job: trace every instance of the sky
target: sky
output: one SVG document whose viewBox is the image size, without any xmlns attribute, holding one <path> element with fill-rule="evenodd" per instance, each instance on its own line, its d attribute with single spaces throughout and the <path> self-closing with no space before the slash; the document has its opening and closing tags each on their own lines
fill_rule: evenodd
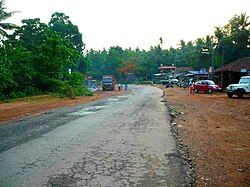
<svg viewBox="0 0 250 187">
<path fill-rule="evenodd" d="M 22 19 L 35 18 L 40 18 L 42 22 L 48 23 L 53 12 L 62 12 L 69 16 L 71 21 L 78 26 L 83 36 L 83 41 L 86 45 L 86 49 L 91 49 L 100 50 L 104 48 L 108 49 L 111 46 L 120 46 L 124 48 L 130 48 L 135 49 L 136 47 L 147 50 L 152 46 L 158 45 L 160 36 L 163 38 L 163 48 L 169 48 L 170 46 L 177 47 L 181 39 L 185 41 L 195 40 L 199 37 L 204 37 L 207 35 L 212 35 L 215 26 L 224 26 L 236 14 L 246 13 L 250 17 L 250 0 L 5 0 L 5 6 L 8 11 L 21 11 L 7 21 L 20 25 Z"/>
</svg>

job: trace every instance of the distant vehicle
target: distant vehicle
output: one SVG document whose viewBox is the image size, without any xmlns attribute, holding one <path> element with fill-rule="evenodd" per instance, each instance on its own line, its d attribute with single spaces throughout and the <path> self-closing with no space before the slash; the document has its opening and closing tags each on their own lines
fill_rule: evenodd
<svg viewBox="0 0 250 187">
<path fill-rule="evenodd" d="M 193 88 L 195 93 L 202 92 L 207 93 L 211 94 L 209 93 L 218 92 L 222 92 L 222 88 L 215 84 L 213 81 L 209 80 L 200 80 L 202 81 L 198 81 L 195 83 Z"/>
<path fill-rule="evenodd" d="M 179 81 L 177 85 L 182 88 L 186 88 L 186 87 L 190 86 L 189 83 L 190 82 L 185 81 L 181 81 L 180 83 Z"/>
<path fill-rule="evenodd" d="M 167 82 L 165 85 L 166 88 L 173 88 L 175 86 L 171 83 Z"/>
<path fill-rule="evenodd" d="M 88 87 L 88 88 L 91 92 L 95 92 L 99 90 L 98 89 L 97 87 Z"/>
<path fill-rule="evenodd" d="M 232 98 L 233 95 L 237 95 L 240 99 L 241 98 L 246 94 L 250 94 L 250 76 L 242 76 L 238 84 L 230 84 L 226 89 L 227 94 L 229 98 Z"/>
<path fill-rule="evenodd" d="M 115 80 L 113 75 L 103 75 L 102 82 L 102 90 L 105 91 L 114 91 L 115 85 Z"/>
<path fill-rule="evenodd" d="M 162 80 L 160 80 L 163 85 L 170 84 L 176 84 L 180 81 L 172 76 L 170 76 L 166 79 Z"/>
<path fill-rule="evenodd" d="M 172 76 L 168 76 L 170 77 L 168 79 L 169 83 L 176 84 L 180 81 L 179 80 Z"/>
</svg>

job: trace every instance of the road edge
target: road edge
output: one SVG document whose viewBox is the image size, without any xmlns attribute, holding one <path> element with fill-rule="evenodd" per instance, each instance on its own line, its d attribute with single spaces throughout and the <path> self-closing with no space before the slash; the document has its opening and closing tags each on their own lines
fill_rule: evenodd
<svg viewBox="0 0 250 187">
<path fill-rule="evenodd" d="M 181 163 L 181 171 L 184 178 L 185 184 L 186 182 L 185 186 L 192 186 L 190 187 L 196 186 L 196 180 L 195 165 L 189 154 L 189 151 L 187 146 L 183 144 L 182 140 L 181 139 L 177 124 L 173 122 L 175 121 L 174 120 L 180 113 L 171 107 L 167 101 L 164 96 L 166 94 L 165 93 L 162 89 L 163 93 L 162 98 L 169 113 L 170 123 L 170 128 L 172 135 L 174 139 L 175 145 L 177 149 L 176 150 L 176 154 L 172 156 L 178 157 L 178 159 Z M 170 157 L 171 157 L 171 155 L 169 156 Z"/>
</svg>

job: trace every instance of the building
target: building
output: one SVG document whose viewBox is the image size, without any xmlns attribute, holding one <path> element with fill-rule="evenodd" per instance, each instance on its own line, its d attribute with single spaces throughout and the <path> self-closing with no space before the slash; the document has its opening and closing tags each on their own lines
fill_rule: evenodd
<svg viewBox="0 0 250 187">
<path fill-rule="evenodd" d="M 228 86 L 230 84 L 238 83 L 241 77 L 243 76 L 250 75 L 250 57 L 244 57 L 246 58 L 241 58 L 231 63 L 226 65 L 222 68 L 219 68 L 215 70 L 214 75 L 217 76 L 218 76 L 218 82 L 220 82 L 223 86 L 224 87 Z"/>
<path fill-rule="evenodd" d="M 185 80 L 186 75 L 190 72 L 188 71 L 193 71 L 193 68 L 191 67 L 179 67 L 175 69 L 174 72 L 175 77 L 179 80 Z"/>
</svg>

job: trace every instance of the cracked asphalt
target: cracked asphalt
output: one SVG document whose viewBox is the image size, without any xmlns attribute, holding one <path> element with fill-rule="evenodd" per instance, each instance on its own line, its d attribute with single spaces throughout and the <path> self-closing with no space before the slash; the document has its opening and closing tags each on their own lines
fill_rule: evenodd
<svg viewBox="0 0 250 187">
<path fill-rule="evenodd" d="M 87 104 L 78 105 L 73 107 L 58 109 L 52 111 L 41 115 L 6 124 L 0 127 L 0 186 L 187 186 L 188 180 L 185 164 L 178 152 L 175 141 L 171 132 L 169 114 L 162 97 L 163 93 L 160 89 L 150 86 L 130 86 L 131 91 L 125 95 L 117 96 Z"/>
</svg>

